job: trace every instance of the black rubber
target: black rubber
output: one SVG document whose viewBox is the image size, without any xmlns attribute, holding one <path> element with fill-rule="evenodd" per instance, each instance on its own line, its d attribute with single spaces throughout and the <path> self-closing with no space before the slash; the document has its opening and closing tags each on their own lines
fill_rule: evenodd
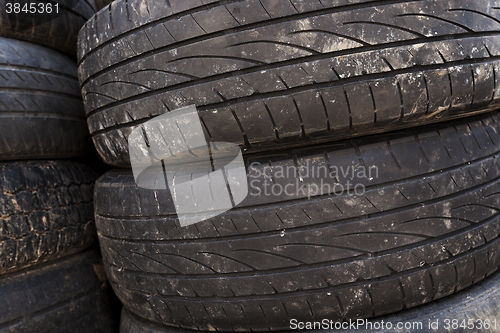
<svg viewBox="0 0 500 333">
<path fill-rule="evenodd" d="M 86 124 L 81 95 L 76 76 L 76 67 L 73 61 L 57 52 L 37 45 L 0 37 L 0 160 L 5 160 L 63 158 L 77 157 L 85 154 L 88 148 L 88 129 Z"/>
<path fill-rule="evenodd" d="M 95 195 L 97 229 L 106 269 L 112 286 L 126 308 L 141 317 L 164 325 L 203 330 L 286 330 L 290 320 L 369 318 L 406 309 L 447 296 L 481 280 L 498 269 L 500 262 L 500 123 L 499 112 L 424 127 L 296 150 L 266 156 L 246 158 L 249 171 L 250 193 L 238 207 L 209 220 L 185 227 L 179 226 L 169 191 L 137 188 L 130 170 L 112 170 L 97 180 Z M 349 166 L 377 167 L 379 173 L 364 177 L 338 171 L 336 177 L 318 170 L 348 170 Z M 287 191 L 290 195 L 265 195 L 265 178 L 270 185 L 291 186 Z M 328 193 L 313 193 L 314 184 L 343 185 L 345 190 Z M 354 195 L 352 186 L 365 185 L 365 192 Z M 290 166 L 293 172 L 283 174 Z"/>
<path fill-rule="evenodd" d="M 74 57 L 76 54 L 77 46 L 76 48 L 78 32 L 84 24 L 96 11 L 96 6 L 94 0 L 20 0 L 16 1 L 4 0 L 0 0 L 0 36 L 35 43 L 56 50 Z M 8 2 L 12 5 L 16 3 L 20 4 L 20 10 L 18 14 L 12 12 L 9 14 L 11 7 L 7 7 Z M 26 5 L 25 10 L 29 10 L 30 4 L 35 4 L 36 13 L 27 13 L 21 9 Z M 45 13 L 48 4 L 52 9 L 51 16 Z M 58 5 L 59 15 L 56 15 L 56 4 Z"/>
<path fill-rule="evenodd" d="M 92 250 L 70 256 L 62 260 L 28 268 L 24 270 L 0 276 L 0 291 L 2 298 L 0 305 L 0 332 L 24 332 L 28 333 L 37 332 L 56 332 L 65 333 L 70 332 L 107 333 L 116 332 L 112 314 L 114 310 L 110 307 L 106 277 L 98 251 Z"/>
<path fill-rule="evenodd" d="M 410 1 L 354 1 L 332 0 L 297 1 L 266 0 L 218 1 L 169 1 L 170 7 L 155 1 L 123 0 L 114 2 L 86 23 L 79 35 L 79 75 L 90 129 L 95 145 L 105 161 L 114 166 L 129 167 L 127 138 L 133 128 L 150 118 L 186 105 L 196 104 L 200 112 L 207 140 L 233 142 L 242 146 L 246 153 L 341 139 L 435 122 L 492 110 L 498 104 L 499 88 L 497 77 L 500 58 L 500 13 L 494 0 Z"/>
<path fill-rule="evenodd" d="M 112 2 L 112 0 L 95 0 L 96 6 L 97 4 L 97 9 L 99 10 L 101 9 Z"/>
<path fill-rule="evenodd" d="M 22 267 L 57 258 L 80 251 L 90 246 L 95 240 L 95 228 L 93 212 L 93 190 L 96 177 L 92 170 L 83 165 L 65 161 L 54 162 L 46 161 L 38 162 L 8 162 L 0 163 L 0 273 L 16 270 Z"/>
<path fill-rule="evenodd" d="M 376 323 L 382 324 L 384 322 L 386 328 L 388 321 L 396 327 L 397 323 L 407 323 L 411 325 L 421 323 L 423 327 L 413 326 L 414 330 L 393 328 L 390 332 L 400 333 L 415 332 L 452 332 L 456 333 L 481 332 L 496 332 L 499 328 L 500 309 L 498 305 L 500 297 L 500 274 L 496 272 L 493 276 L 463 291 L 440 300 L 392 315 L 379 317 L 371 321 L 372 325 L 365 329 L 364 325 L 357 329 L 341 330 L 348 333 L 360 332 L 373 333 L 385 332 L 381 329 L 376 329 Z M 123 308 L 120 324 L 120 333 L 187 333 L 193 331 L 169 328 L 144 320 Z M 325 328 L 326 329 L 309 331 L 318 333 L 339 332 Z M 474 324 L 466 329 L 460 327 L 465 319 L 465 326 L 470 325 L 469 320 Z M 454 319 L 458 320 L 458 328 L 452 327 Z M 429 322 L 434 323 L 439 319 L 439 326 L 433 325 L 429 326 Z M 485 328 L 485 323 L 489 323 L 489 329 Z M 451 329 L 444 329 L 449 325 Z M 288 332 L 296 332 L 295 329 Z"/>
</svg>

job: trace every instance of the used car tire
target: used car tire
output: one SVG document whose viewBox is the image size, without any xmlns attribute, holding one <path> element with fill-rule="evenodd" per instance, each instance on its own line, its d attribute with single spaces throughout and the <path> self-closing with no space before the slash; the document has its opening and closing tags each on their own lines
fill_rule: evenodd
<svg viewBox="0 0 500 333">
<path fill-rule="evenodd" d="M 83 156 L 87 151 L 89 142 L 88 133 L 79 86 L 77 81 L 76 66 L 74 62 L 65 56 L 55 51 L 30 43 L 0 37 L 0 160 L 68 158 Z"/>
<path fill-rule="evenodd" d="M 415 331 L 429 333 L 451 332 L 455 333 L 480 332 L 491 332 L 498 329 L 498 319 L 500 315 L 500 309 L 497 302 L 500 297 L 500 274 L 496 273 L 484 281 L 455 294 L 428 304 L 387 316 L 378 317 L 370 321 L 373 326 L 363 326 L 359 329 L 352 330 L 348 329 L 342 331 L 349 333 L 379 333 L 386 332 L 386 329 L 376 329 L 376 327 L 387 327 L 389 322 L 395 326 L 399 323 L 412 325 L 421 323 L 422 327 L 415 326 L 399 329 L 394 327 L 389 331 L 397 333 L 405 333 Z M 187 333 L 192 331 L 168 328 L 143 319 L 128 311 L 124 308 L 121 315 L 120 326 L 120 333 Z M 339 330 L 324 329 L 320 330 L 312 330 L 307 332 L 320 332 L 324 333 L 337 332 Z M 429 327 L 429 323 L 435 323 L 438 319 L 440 324 Z M 454 320 L 458 321 L 458 328 L 453 328 Z M 468 328 L 460 327 L 464 320 Z M 296 332 L 296 330 L 291 330 L 287 332 Z"/>
<path fill-rule="evenodd" d="M 90 130 L 96 147 L 106 163 L 120 167 L 129 167 L 127 138 L 132 130 L 150 118 L 193 103 L 198 107 L 207 140 L 238 143 L 246 153 L 341 139 L 430 123 L 493 110 L 499 99 L 498 71 L 500 51 L 500 14 L 493 1 L 450 0 L 442 1 L 292 1 L 270 0 L 220 1 L 170 1 L 170 7 L 153 1 L 115 1 L 86 23 L 79 35 L 79 76 Z"/>
<path fill-rule="evenodd" d="M 84 332 L 92 333 L 99 332 L 114 332 L 115 323 L 113 317 L 113 310 L 110 306 L 109 290 L 99 253 L 95 250 L 91 250 L 69 256 L 60 260 L 28 268 L 24 270 L 0 276 L 0 291 L 2 298 L 0 305 L 0 332 L 41 332 L 51 333 Z"/>
<path fill-rule="evenodd" d="M 142 318 L 168 326 L 201 330 L 287 330 L 291 318 L 304 321 L 327 318 L 333 320 L 376 317 L 427 303 L 462 290 L 496 271 L 500 264 L 500 120 L 498 112 L 413 129 L 271 154 L 245 157 L 251 193 L 237 207 L 209 220 L 180 228 L 170 191 L 137 188 L 131 170 L 112 170 L 97 180 L 95 193 L 97 230 L 104 262 L 111 285 L 126 308 Z M 377 166 L 376 175 L 366 170 Z"/>
<path fill-rule="evenodd" d="M 421 322 L 423 327 L 414 330 L 421 332 L 437 333 L 442 332 L 465 333 L 473 331 L 476 332 L 490 332 L 498 330 L 498 321 L 500 317 L 500 310 L 498 300 L 500 297 L 500 275 L 498 272 L 484 281 L 456 294 L 411 310 L 377 319 L 377 323 L 381 320 L 389 321 L 393 323 L 402 322 L 406 323 Z M 347 330 L 346 333 L 352 333 L 356 332 L 365 333 L 374 333 L 378 330 L 363 329 L 359 330 Z M 393 332 L 398 333 L 407 333 L 408 329 L 394 329 Z M 439 325 L 432 325 L 429 327 L 430 322 L 435 323 L 439 319 Z M 463 328 L 464 322 L 467 328 Z"/>
<path fill-rule="evenodd" d="M 43 0 L 17 1 L 0 0 L 0 31 L 0 36 L 21 40 L 38 44 L 72 56 L 76 56 L 76 47 L 78 32 L 84 24 L 96 11 L 96 6 L 93 0 L 74 0 L 70 1 L 58 0 L 49 1 Z M 15 5 L 16 3 L 20 5 L 19 11 L 16 15 L 13 8 L 6 4 Z M 46 17 L 47 6 L 50 6 L 52 15 L 49 20 Z M 31 4 L 35 4 L 33 8 L 29 8 Z M 28 11 L 30 11 L 36 10 L 35 14 Z M 60 15 L 55 15 L 57 10 Z"/>
<path fill-rule="evenodd" d="M 0 197 L 0 274 L 45 261 L 54 259 L 83 250 L 95 242 L 95 226 L 93 214 L 93 190 L 96 177 L 92 170 L 83 165 L 67 161 L 32 161 L 30 162 L 8 162 L 0 163 L 0 184 L 1 188 Z"/>
</svg>

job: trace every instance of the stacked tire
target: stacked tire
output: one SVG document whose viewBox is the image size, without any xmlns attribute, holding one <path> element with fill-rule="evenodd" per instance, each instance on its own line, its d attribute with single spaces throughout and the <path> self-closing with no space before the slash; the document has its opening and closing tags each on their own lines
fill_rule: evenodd
<svg viewBox="0 0 500 333">
<path fill-rule="evenodd" d="M 2 297 L 0 316 L 0 332 L 112 332 L 114 326 L 106 278 L 99 251 L 91 248 L 96 242 L 93 206 L 93 189 L 97 174 L 87 166 L 73 160 L 87 154 L 89 141 L 81 94 L 78 83 L 76 62 L 71 58 L 76 52 L 77 32 L 86 20 L 95 13 L 95 6 L 85 1 L 74 2 L 72 8 L 65 7 L 65 2 L 36 1 L 40 8 L 59 4 L 60 16 L 46 22 L 38 22 L 36 12 L 28 22 L 23 11 L 7 15 L 8 2 L 1 2 L 0 34 L 0 235 L 0 293 Z"/>
<path fill-rule="evenodd" d="M 392 314 L 458 293 L 497 271 L 500 265 L 500 165 L 499 70 L 500 42 L 500 13 L 494 1 L 445 0 L 441 1 L 284 1 L 272 0 L 214 1 L 168 1 L 166 5 L 152 0 L 114 1 L 91 18 L 80 31 L 78 47 L 78 71 L 89 129 L 98 152 L 106 163 L 118 168 L 107 173 L 95 183 L 96 223 L 107 276 L 124 306 L 122 332 L 171 332 L 173 328 L 209 331 L 263 331 L 291 329 L 290 322 L 346 321 Z M 244 153 L 249 194 L 236 208 L 199 223 L 181 228 L 171 192 L 159 183 L 149 188 L 138 187 L 130 164 L 128 137 L 132 131 L 142 133 L 147 147 L 169 145 L 163 137 L 147 137 L 146 123 L 152 118 L 195 103 L 206 141 L 236 143 Z M 208 184 L 212 198 L 217 196 L 216 188 Z"/>
</svg>

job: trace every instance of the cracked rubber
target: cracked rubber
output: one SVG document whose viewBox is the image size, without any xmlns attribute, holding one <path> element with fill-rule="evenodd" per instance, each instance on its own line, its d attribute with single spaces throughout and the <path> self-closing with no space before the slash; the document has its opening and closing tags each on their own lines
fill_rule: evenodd
<svg viewBox="0 0 500 333">
<path fill-rule="evenodd" d="M 104 333 L 115 332 L 115 325 L 112 314 L 113 310 L 110 306 L 109 289 L 98 251 L 92 250 L 76 254 L 55 262 L 32 267 L 0 277 L 0 292 L 2 296 L 2 301 L 0 305 L 0 332 L 30 333 L 35 332 L 58 332 L 62 333 L 71 332 L 91 333 L 100 332 Z"/>
<path fill-rule="evenodd" d="M 459 326 L 463 320 L 472 320 L 477 332 L 490 332 L 495 330 L 493 324 L 496 320 L 498 328 L 498 320 L 500 313 L 498 306 L 498 300 L 500 296 L 500 273 L 495 273 L 494 275 L 479 283 L 456 294 L 428 304 L 387 316 L 383 316 L 372 320 L 373 325 L 376 322 L 393 323 L 394 327 L 398 323 L 422 323 L 422 329 L 418 329 L 419 332 L 443 332 L 466 333 L 472 330 L 461 327 L 447 330 L 442 327 L 446 324 L 445 320 L 457 319 Z M 143 319 L 123 309 L 120 322 L 120 333 L 188 333 L 193 331 L 168 328 Z M 362 329 L 343 330 L 347 333 L 380 333 L 384 330 Z M 440 328 L 436 329 L 429 328 L 428 323 L 440 321 Z M 407 329 L 394 329 L 390 332 L 401 333 L 408 333 Z M 490 324 L 491 329 L 480 328 L 487 319 Z M 314 330 L 309 332 L 325 333 L 337 332 L 325 329 L 320 331 Z M 291 330 L 287 332 L 296 332 Z"/>
<path fill-rule="evenodd" d="M 438 124 L 312 147 L 246 157 L 250 195 L 235 208 L 209 220 L 180 228 L 169 191 L 137 188 L 131 170 L 111 170 L 97 181 L 95 194 L 97 230 L 107 274 L 115 291 L 128 310 L 145 319 L 164 325 L 186 329 L 229 331 L 286 330 L 292 318 L 304 321 L 323 319 L 339 320 L 374 317 L 399 311 L 436 300 L 468 287 L 496 271 L 500 264 L 500 113 L 496 112 Z M 265 195 L 266 184 L 289 186 L 286 194 Z M 366 189 L 353 196 L 353 186 L 362 184 Z M 324 188 L 324 194 L 309 190 L 316 186 Z M 357 173 L 364 165 L 365 175 Z M 354 177 L 349 168 L 357 168 Z M 327 183 L 335 193 L 326 190 Z"/>
<path fill-rule="evenodd" d="M 96 6 L 93 0 L 72 0 L 68 1 L 60 0 L 49 0 L 18 1 L 22 8 L 25 4 L 35 3 L 37 8 L 42 4 L 45 6 L 58 4 L 59 11 L 63 14 L 47 22 L 43 23 L 36 14 L 26 14 L 20 11 L 20 15 L 8 15 L 6 3 L 16 3 L 8 0 L 0 0 L 0 34 L 2 37 L 6 37 L 38 44 L 69 55 L 75 58 L 77 51 L 77 38 L 79 30 L 90 17 L 96 13 Z M 71 7 L 66 6 L 66 4 L 71 5 Z"/>
<path fill-rule="evenodd" d="M 89 139 L 81 95 L 77 80 L 76 66 L 74 62 L 65 56 L 55 51 L 33 44 L 0 37 L 0 160 L 67 158 L 83 156 L 88 149 Z"/>
<path fill-rule="evenodd" d="M 93 212 L 93 191 L 96 175 L 86 166 L 72 162 L 62 161 L 57 162 L 49 161 L 31 162 L 5 162 L 0 164 L 0 274 L 57 258 L 80 251 L 90 246 L 95 240 L 95 226 Z"/>
<path fill-rule="evenodd" d="M 150 118 L 193 103 L 198 107 L 207 140 L 238 143 L 248 153 L 336 140 L 447 120 L 493 110 L 499 99 L 498 69 L 500 62 L 500 12 L 493 1 L 452 0 L 448 1 L 354 1 L 332 0 L 297 1 L 267 0 L 217 1 L 169 1 L 166 6 L 155 1 L 124 0 L 111 3 L 85 24 L 79 35 L 79 76 L 90 130 L 97 149 L 107 164 L 129 168 L 127 138 L 132 130 Z"/>
</svg>

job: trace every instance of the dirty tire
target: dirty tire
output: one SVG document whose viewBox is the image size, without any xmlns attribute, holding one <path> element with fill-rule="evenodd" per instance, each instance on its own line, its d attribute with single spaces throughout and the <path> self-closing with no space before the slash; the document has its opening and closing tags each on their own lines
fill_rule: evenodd
<svg viewBox="0 0 500 333">
<path fill-rule="evenodd" d="M 109 298 L 106 278 L 98 251 L 92 250 L 76 254 L 58 261 L 28 268 L 21 271 L 0 276 L 0 290 L 2 297 L 0 316 L 0 332 L 59 332 L 63 333 L 68 332 L 114 332 L 112 314 L 113 310 L 109 307 Z"/>
<path fill-rule="evenodd" d="M 74 0 L 70 1 L 58 0 L 53 0 L 47 1 L 43 0 L 17 1 L 21 6 L 21 10 L 26 3 L 29 9 L 30 4 L 35 4 L 36 8 L 52 6 L 54 14 L 56 10 L 55 6 L 57 3 L 60 15 L 49 21 L 41 21 L 48 14 L 30 14 L 22 11 L 17 15 L 13 13 L 7 15 L 7 3 L 15 4 L 15 2 L 7 0 L 0 0 L 0 29 L 0 36 L 21 40 L 38 44 L 69 55 L 73 57 L 76 56 L 78 31 L 91 16 L 95 14 L 96 10 L 94 0 Z"/>
<path fill-rule="evenodd" d="M 88 148 L 88 132 L 76 71 L 76 66 L 72 60 L 55 51 L 33 44 L 0 37 L 0 160 L 64 158 L 78 157 L 84 155 Z"/>
<path fill-rule="evenodd" d="M 137 188 L 130 170 L 112 170 L 97 180 L 95 193 L 97 230 L 106 270 L 113 288 L 128 310 L 145 319 L 164 325 L 182 328 L 218 331 L 288 329 L 290 319 L 308 321 L 320 319 L 341 320 L 380 316 L 433 301 L 468 287 L 496 271 L 500 264 L 500 113 L 495 112 L 440 124 L 313 147 L 291 150 L 277 154 L 246 157 L 249 186 L 248 197 L 235 208 L 209 220 L 185 227 L 179 226 L 170 192 Z M 272 186 L 281 186 L 284 191 L 272 190 Z"/>
<path fill-rule="evenodd" d="M 96 177 L 94 173 L 84 165 L 65 161 L 55 162 L 42 161 L 38 162 L 8 162 L 0 163 L 0 184 L 1 188 L 0 199 L 0 274 L 45 261 L 57 258 L 80 251 L 90 246 L 95 240 L 95 227 L 93 213 L 93 190 Z"/>
<path fill-rule="evenodd" d="M 394 323 L 422 323 L 422 330 L 416 327 L 414 331 L 429 333 L 447 332 L 462 333 L 470 332 L 472 330 L 460 328 L 447 330 L 443 328 L 447 320 L 459 319 L 459 326 L 463 320 L 472 320 L 476 332 L 491 332 L 500 315 L 500 310 L 497 305 L 500 297 L 500 274 L 496 272 L 493 276 L 463 291 L 440 300 L 392 315 L 379 317 L 371 320 L 373 327 L 377 327 L 375 322 Z M 193 331 L 168 328 L 143 319 L 123 308 L 120 323 L 120 333 L 188 333 Z M 343 330 L 348 333 L 361 332 L 371 333 L 382 332 L 384 330 L 369 329 L 361 329 L 357 330 Z M 440 329 L 429 329 L 428 322 L 440 322 Z M 394 329 L 390 332 L 401 333 L 408 333 L 407 329 Z M 326 333 L 338 331 L 324 329 L 320 331 L 316 330 L 309 332 L 319 332 Z M 490 324 L 490 329 L 486 329 L 481 323 L 485 323 L 486 319 Z"/>
<path fill-rule="evenodd" d="M 415 331 L 429 333 L 450 332 L 457 333 L 466 333 L 471 331 L 471 326 L 467 330 L 460 326 L 465 318 L 467 325 L 470 325 L 469 319 L 474 320 L 474 332 L 491 332 L 498 329 L 498 318 L 500 318 L 500 309 L 498 306 L 498 300 L 500 297 L 500 274 L 496 273 L 484 281 L 465 290 L 457 294 L 408 311 L 383 317 L 375 321 L 385 320 L 393 323 L 400 322 L 421 322 L 424 324 L 422 328 Z M 459 327 L 455 329 L 451 328 L 443 329 L 447 323 L 445 320 L 453 320 L 457 318 Z M 439 319 L 440 327 L 436 329 L 429 329 L 428 322 L 435 322 Z M 348 330 L 344 332 L 351 333 L 357 332 L 364 333 L 375 333 L 376 330 Z M 409 330 L 395 329 L 391 332 L 400 333 L 405 333 Z M 489 329 L 484 325 L 485 321 L 489 323 Z"/>
<path fill-rule="evenodd" d="M 249 0 L 237 1 L 170 1 L 171 7 L 149 0 L 115 1 L 86 23 L 79 35 L 79 74 L 89 126 L 94 142 L 104 161 L 113 166 L 129 167 L 127 139 L 132 130 L 150 118 L 186 105 L 197 104 L 207 140 L 238 143 L 246 153 L 341 139 L 426 124 L 493 110 L 499 99 L 498 69 L 500 62 L 500 13 L 494 0 L 410 1 L 344 1 L 340 0 L 314 1 Z"/>
</svg>

